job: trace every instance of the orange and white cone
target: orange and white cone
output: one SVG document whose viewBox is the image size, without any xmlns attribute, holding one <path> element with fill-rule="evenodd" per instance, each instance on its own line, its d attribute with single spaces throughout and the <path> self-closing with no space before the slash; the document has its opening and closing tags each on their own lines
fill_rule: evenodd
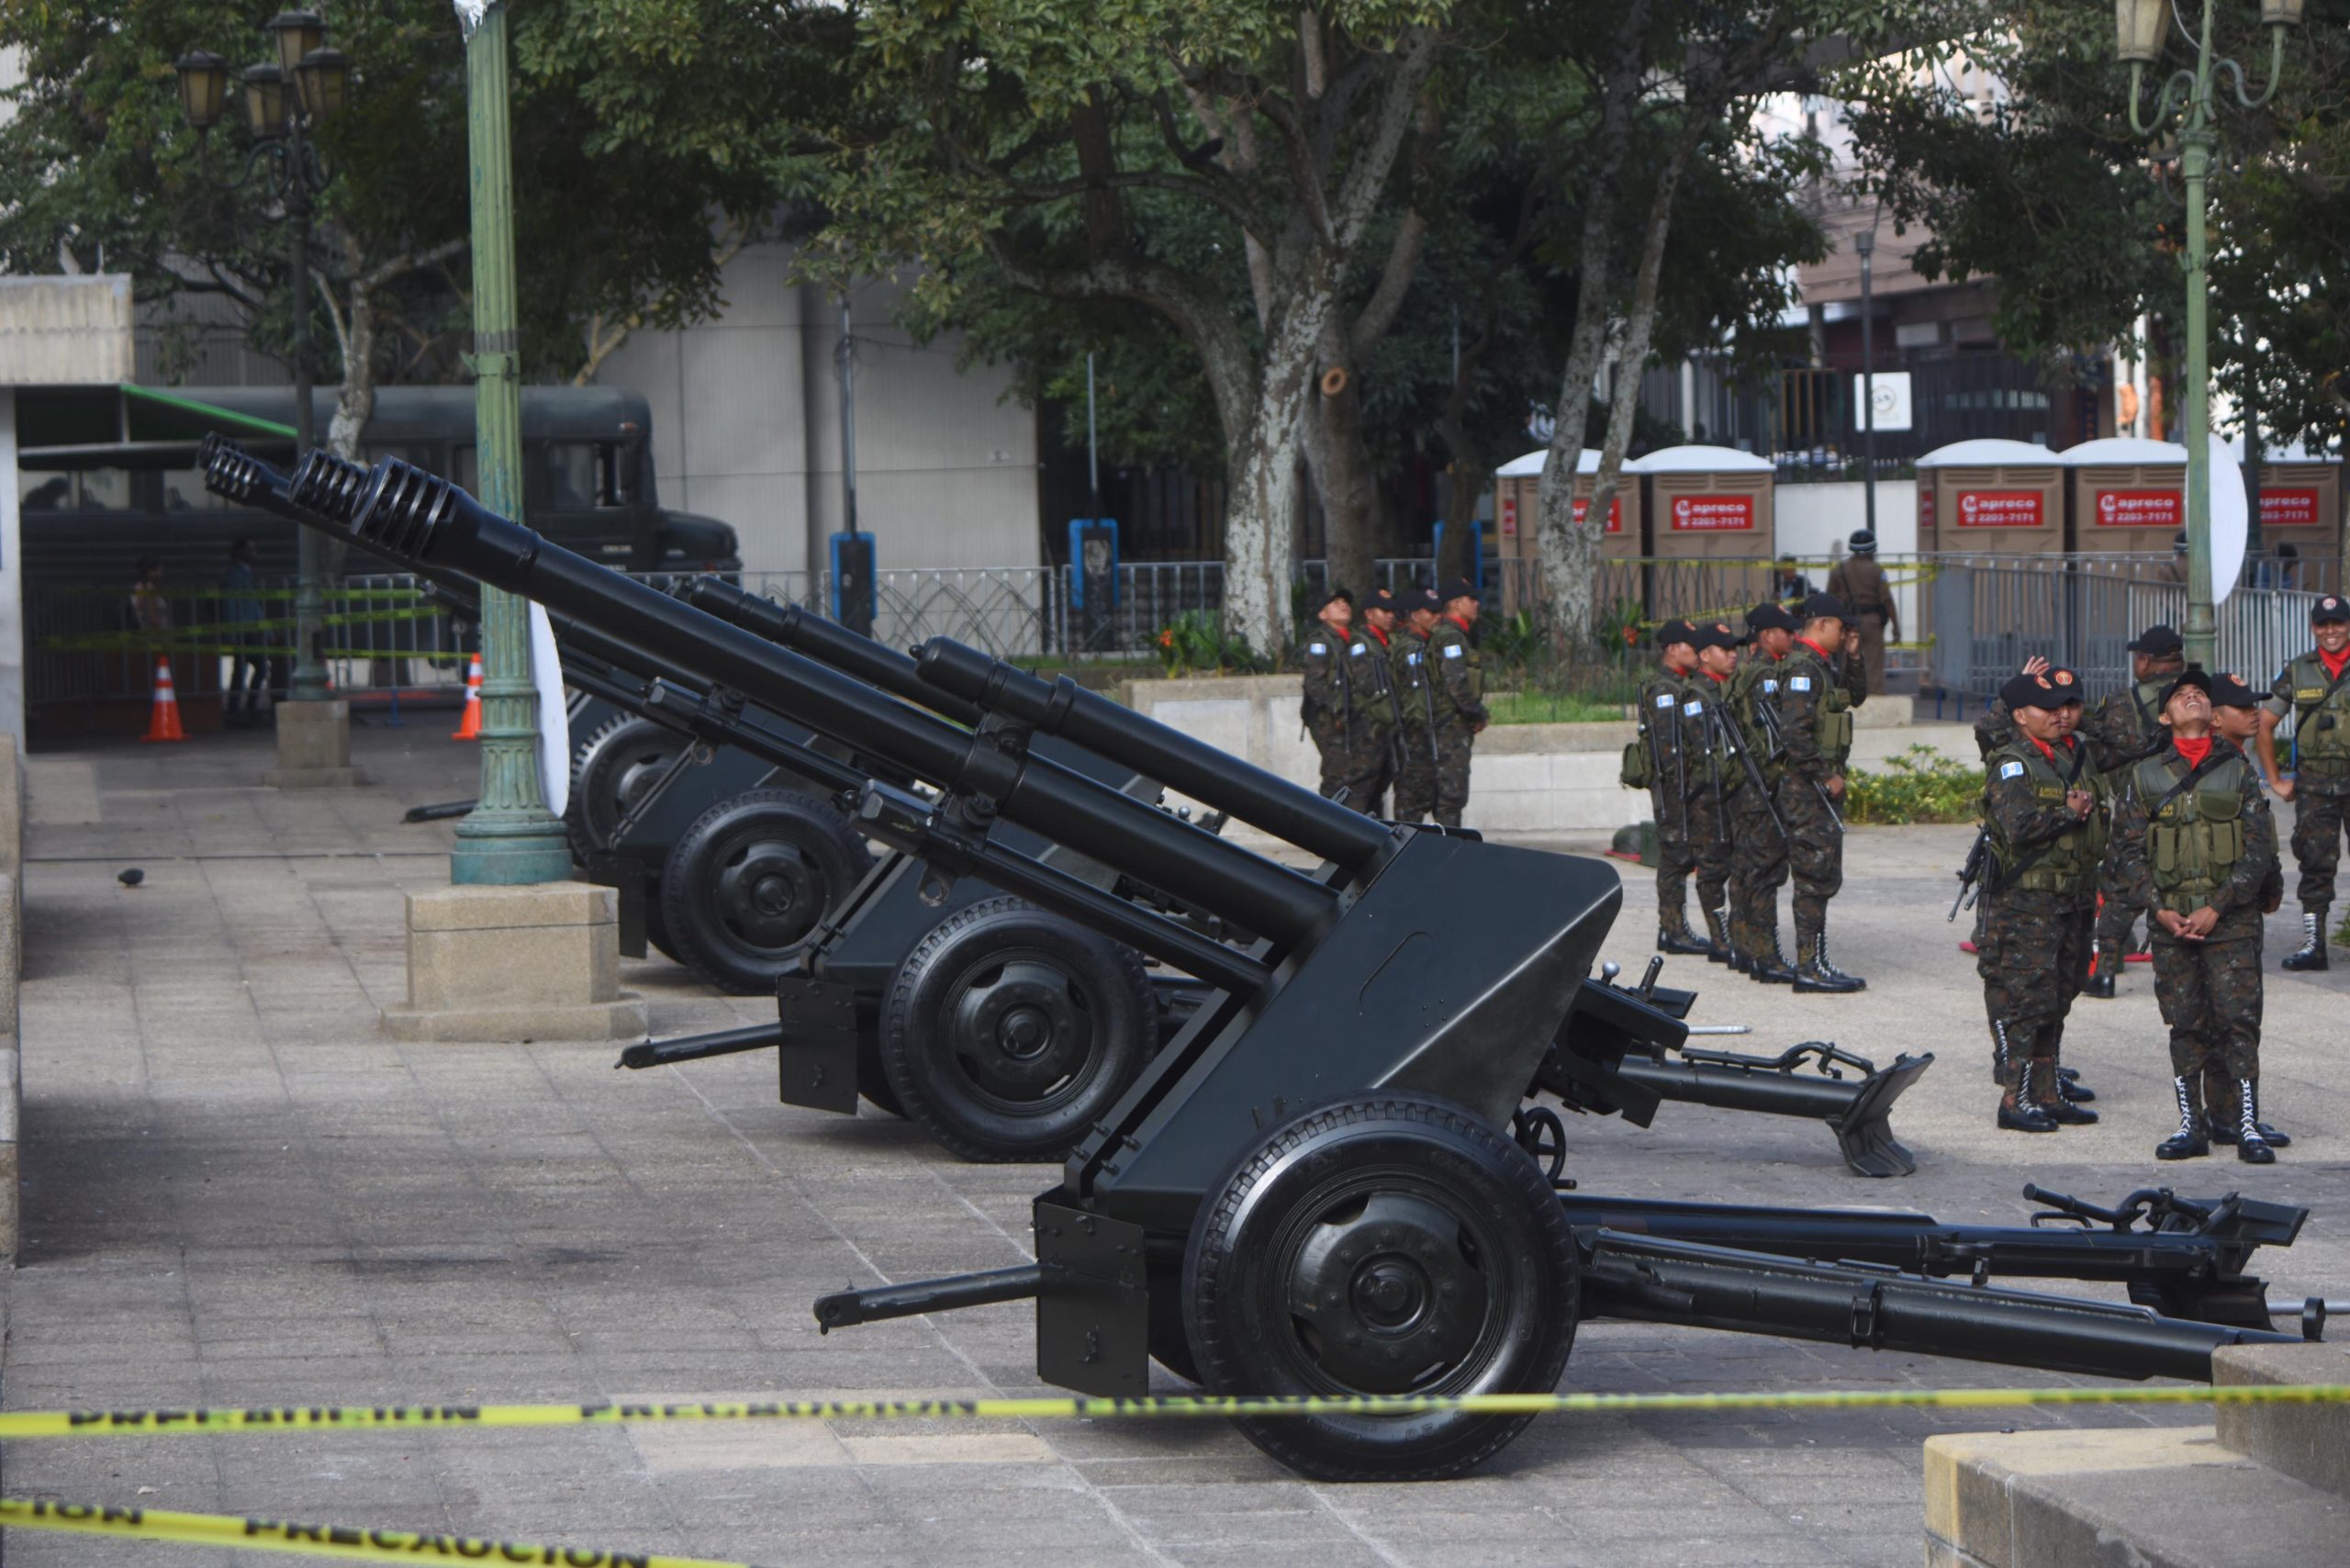
<svg viewBox="0 0 2350 1568">
<path fill-rule="evenodd" d="M 187 737 L 183 729 L 170 663 L 166 655 L 159 654 L 156 660 L 150 730 L 142 738 L 147 743 L 185 741 Z"/>
<path fill-rule="evenodd" d="M 451 736 L 452 740 L 471 741 L 479 739 L 481 733 L 481 714 L 480 689 L 482 682 L 482 666 L 480 656 L 477 652 L 471 659 L 466 683 L 465 700 L 459 728 Z"/>
</svg>

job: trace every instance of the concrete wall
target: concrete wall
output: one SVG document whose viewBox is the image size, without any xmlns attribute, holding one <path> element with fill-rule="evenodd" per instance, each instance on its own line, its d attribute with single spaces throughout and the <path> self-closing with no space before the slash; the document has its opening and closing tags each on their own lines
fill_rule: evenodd
<svg viewBox="0 0 2350 1568">
<path fill-rule="evenodd" d="M 20 743 L 13 736 L 0 736 L 0 1259 L 13 1259 L 19 1249 L 18 1133 L 20 1115 L 20 1059 L 18 1021 L 18 984 L 21 973 L 23 785 Z"/>
<path fill-rule="evenodd" d="M 1590 837 L 1651 817 L 1648 794 L 1621 788 L 1618 782 L 1622 748 L 1634 738 L 1634 725 L 1628 720 L 1609 722 L 1508 725 L 1489 728 L 1477 740 L 1464 826 L 1494 833 Z M 1318 758 L 1300 722 L 1301 686 L 1296 677 L 1269 676 L 1129 681 L 1121 689 L 1121 699 L 1137 711 L 1311 790 L 1318 783 Z M 1879 700 L 1857 709 L 1854 760 L 1871 767 L 1914 744 L 1928 745 L 1959 760 L 1974 760 L 1971 731 L 1957 724 L 1913 726 L 1909 702 Z M 1226 834 L 1252 846 L 1266 843 L 1263 836 L 1236 823 Z"/>
<path fill-rule="evenodd" d="M 652 399 L 655 454 L 664 504 L 724 520 L 737 529 L 747 571 L 805 572 L 842 521 L 837 299 L 789 279 L 789 249 L 764 245 L 746 249 L 725 270 L 726 311 L 716 319 L 676 331 L 638 331 L 599 368 L 599 383 L 640 388 Z M 1037 458 L 1034 413 L 1005 398 L 1009 374 L 994 367 L 957 368 L 963 340 L 952 333 L 918 347 L 891 317 L 903 290 L 876 280 L 853 293 L 860 528 L 875 533 L 882 567 L 1035 566 L 1039 560 Z"/>
<path fill-rule="evenodd" d="M 17 441 L 15 420 L 16 393 L 12 387 L 0 386 L 0 475 L 6 477 L 0 484 L 0 732 L 20 751 L 25 739 L 26 710 L 20 526 L 20 484 L 17 482 Z"/>
<path fill-rule="evenodd" d="M 1866 525 L 1865 487 L 1858 482 L 1782 484 L 1775 488 L 1776 547 L 1781 554 L 1812 557 L 1840 557 L 1846 554 L 1850 534 Z M 1881 557 L 1912 554 L 1918 548 L 1918 483 L 1913 479 L 1878 481 L 1875 527 Z M 1916 587 L 1904 585 L 1896 588 L 1904 633 L 1919 625 Z M 1825 574 L 1816 574 L 1815 586 L 1825 587 Z"/>
</svg>

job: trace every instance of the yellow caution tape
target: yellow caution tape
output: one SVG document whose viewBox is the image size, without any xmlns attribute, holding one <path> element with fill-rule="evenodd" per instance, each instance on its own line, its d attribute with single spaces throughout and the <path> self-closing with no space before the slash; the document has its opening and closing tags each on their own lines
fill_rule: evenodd
<svg viewBox="0 0 2350 1568">
<path fill-rule="evenodd" d="M 304 1406 L 0 1413 L 0 1440 L 237 1431 L 273 1432 L 329 1428 L 352 1430 L 427 1428 L 507 1428 L 649 1423 L 961 1417 L 1012 1420 L 1104 1418 L 1127 1417 L 1257 1417 L 1325 1414 L 1404 1415 L 1452 1410 L 1479 1416 L 1765 1409 L 1983 1408 L 2016 1406 L 2322 1404 L 2350 1402 L 2350 1384 L 2194 1387 L 1915 1389 L 1677 1394 L 1507 1394 L 1448 1396 L 1168 1396 L 1110 1398 L 1080 1396 L 948 1399 L 619 1402 L 557 1405 L 433 1405 L 394 1406 Z"/>
<path fill-rule="evenodd" d="M 752 1568 L 744 1563 L 600 1549 L 541 1545 L 451 1534 L 371 1529 L 269 1519 L 0 1497 L 0 1527 L 175 1541 L 218 1547 L 370 1561 L 416 1562 L 432 1560 L 560 1565 L 564 1568 Z"/>
</svg>

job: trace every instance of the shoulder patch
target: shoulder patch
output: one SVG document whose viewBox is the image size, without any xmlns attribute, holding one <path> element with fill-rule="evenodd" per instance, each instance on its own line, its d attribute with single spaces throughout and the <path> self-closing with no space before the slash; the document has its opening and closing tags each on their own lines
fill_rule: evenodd
<svg viewBox="0 0 2350 1568">
<path fill-rule="evenodd" d="M 1763 679 L 1762 683 L 1762 688 L 1766 692 L 1774 693 L 1778 690 L 1779 683 L 1776 678 Z"/>
<path fill-rule="evenodd" d="M 1322 655 L 1326 654 L 1327 650 L 1326 644 L 1319 642 L 1308 644 L 1308 653 L 1315 655 Z"/>
<path fill-rule="evenodd" d="M 1812 688 L 1811 678 L 1807 676 L 1796 676 L 1789 678 L 1788 685 L 1790 691 L 1808 692 Z"/>
<path fill-rule="evenodd" d="M 2011 760 L 2003 765 L 1999 775 L 2002 779 L 2020 777 L 2025 773 L 2025 767 L 2023 762 Z"/>
<path fill-rule="evenodd" d="M 1444 647 L 1444 656 L 1448 658 L 1459 658 L 1462 656 L 1464 650 L 1463 644 L 1457 643 L 1447 643 Z"/>
<path fill-rule="evenodd" d="M 1691 717 L 1700 717 L 1703 712 L 1703 705 L 1701 701 L 1692 699 L 1684 704 L 1683 709 L 1684 715 Z"/>
<path fill-rule="evenodd" d="M 1415 666 L 1419 665 L 1423 659 L 1423 654 L 1416 649 L 1406 653 L 1406 663 Z"/>
<path fill-rule="evenodd" d="M 1674 699 L 1671 693 L 1667 692 L 1659 694 L 1654 700 L 1655 706 L 1661 709 L 1669 709 L 1674 705 Z"/>
<path fill-rule="evenodd" d="M 1348 652 L 1351 656 L 1364 656 L 1368 651 L 1367 645 L 1360 644 L 1355 644 L 1349 645 Z"/>
</svg>

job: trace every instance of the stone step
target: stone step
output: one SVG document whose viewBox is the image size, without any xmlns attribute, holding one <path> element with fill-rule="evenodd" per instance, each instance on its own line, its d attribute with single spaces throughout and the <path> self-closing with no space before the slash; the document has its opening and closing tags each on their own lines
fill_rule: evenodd
<svg viewBox="0 0 2350 1568">
<path fill-rule="evenodd" d="M 2221 1446 L 2213 1427 L 1944 1435 L 1928 1439 L 1925 1449 L 1926 1559 L 1929 1568 L 2242 1568 L 2250 1563 L 2290 1564 L 2294 1568 L 2343 1568 L 2350 1563 L 2350 1502 Z"/>
<path fill-rule="evenodd" d="M 2223 1447 L 2339 1498 L 2350 1499 L 2350 1403 L 2220 1406 L 2214 1410 L 2217 1439 Z M 2280 1384 L 2350 1386 L 2350 1343 L 2233 1346 L 2214 1353 L 2214 1385 Z"/>
</svg>

